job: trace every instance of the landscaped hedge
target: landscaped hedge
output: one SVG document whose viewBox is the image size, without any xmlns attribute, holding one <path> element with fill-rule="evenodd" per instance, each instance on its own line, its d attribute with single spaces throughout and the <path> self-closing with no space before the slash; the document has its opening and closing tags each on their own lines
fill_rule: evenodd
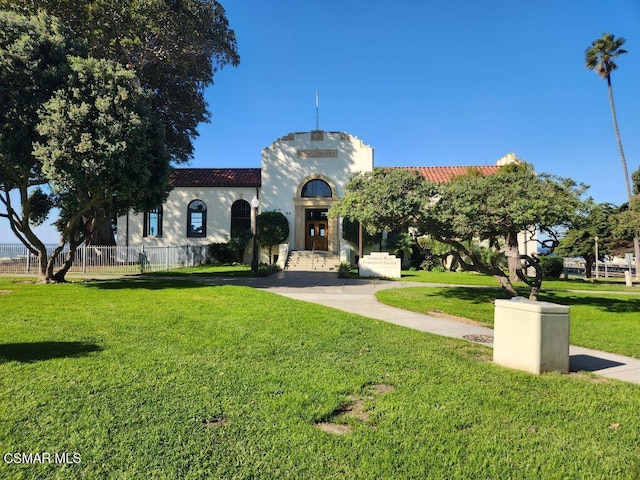
<svg viewBox="0 0 640 480">
<path fill-rule="evenodd" d="M 281 268 L 278 264 L 274 263 L 272 264 L 260 263 L 258 266 L 258 276 L 264 277 L 278 272 L 282 269 Z"/>
<path fill-rule="evenodd" d="M 542 270 L 543 278 L 560 278 L 564 269 L 564 258 L 557 256 L 543 256 L 538 258 L 539 263 Z"/>
<path fill-rule="evenodd" d="M 209 245 L 208 250 L 209 259 L 210 257 L 212 263 L 217 264 L 230 264 L 235 262 L 236 260 L 234 253 L 234 249 L 231 244 L 227 242 L 228 243 L 214 243 Z"/>
</svg>

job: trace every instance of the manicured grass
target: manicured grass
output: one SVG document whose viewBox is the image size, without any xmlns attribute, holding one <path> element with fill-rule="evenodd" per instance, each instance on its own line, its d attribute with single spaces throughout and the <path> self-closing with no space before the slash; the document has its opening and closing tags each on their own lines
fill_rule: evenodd
<svg viewBox="0 0 640 480">
<path fill-rule="evenodd" d="M 499 282 L 494 277 L 481 274 L 474 272 L 436 272 L 419 270 L 415 271 L 403 270 L 401 281 L 403 281 L 443 284 L 489 286 L 499 286 Z M 609 291 L 623 291 L 640 293 L 640 287 L 637 283 L 632 287 L 626 287 L 624 283 L 624 279 L 616 278 L 602 279 L 590 281 L 581 278 L 559 279 L 549 279 L 543 279 L 542 290 L 586 290 Z M 515 285 L 525 285 L 520 282 Z"/>
<path fill-rule="evenodd" d="M 565 479 L 570 478 L 637 478 L 640 474 L 640 386 L 579 375 L 532 375 L 492 365 L 487 347 L 436 336 L 243 287 L 207 286 L 184 279 L 136 279 L 41 286 L 0 279 L 0 380 L 0 452 L 80 452 L 82 463 L 68 466 L 0 464 L 0 478 L 23 479 L 48 478 L 128 479 L 279 478 L 463 478 Z M 348 424 L 353 431 L 345 435 L 331 435 L 313 427 L 319 420 Z M 337 414 L 358 396 L 366 414 L 359 418 Z M 394 387 L 389 393 L 376 393 L 375 383 Z"/>
<path fill-rule="evenodd" d="M 499 282 L 493 277 L 473 272 L 436 272 L 421 270 L 412 271 L 408 270 L 402 270 L 401 275 L 401 280 L 404 281 L 429 283 L 469 285 L 492 286 L 499 286 Z"/>
<path fill-rule="evenodd" d="M 640 345 L 637 340 L 640 336 L 640 295 L 618 294 L 606 292 L 577 293 L 559 290 L 544 292 L 538 299 L 570 306 L 570 340 L 572 344 L 586 347 L 640 358 Z M 439 287 L 415 287 L 379 291 L 376 295 L 381 302 L 400 308 L 423 313 L 438 311 L 478 321 L 488 326 L 493 326 L 494 302 L 495 298 L 506 298 L 500 289 L 491 288 Z M 523 296 L 527 296 L 526 289 L 522 289 Z"/>
<path fill-rule="evenodd" d="M 245 277 L 252 276 L 251 268 L 249 265 L 239 264 L 235 264 L 231 265 L 202 265 L 152 273 L 152 275 L 159 276 L 188 276 L 192 275 L 211 276 L 240 277 Z"/>
</svg>

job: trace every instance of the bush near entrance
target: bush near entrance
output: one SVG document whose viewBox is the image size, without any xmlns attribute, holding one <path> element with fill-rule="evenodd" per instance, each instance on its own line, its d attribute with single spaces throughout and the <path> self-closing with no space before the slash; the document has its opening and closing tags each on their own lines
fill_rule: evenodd
<svg viewBox="0 0 640 480">
<path fill-rule="evenodd" d="M 287 219 L 281 212 L 273 211 L 266 211 L 257 216 L 257 240 L 259 245 L 269 250 L 269 263 L 272 263 L 272 251 L 273 247 L 285 241 L 289 235 L 289 223 Z"/>
</svg>

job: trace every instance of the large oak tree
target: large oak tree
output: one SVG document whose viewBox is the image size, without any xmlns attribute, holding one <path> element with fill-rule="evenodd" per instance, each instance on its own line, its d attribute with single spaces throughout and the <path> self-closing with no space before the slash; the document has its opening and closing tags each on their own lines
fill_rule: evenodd
<svg viewBox="0 0 640 480">
<path fill-rule="evenodd" d="M 137 86 L 135 73 L 111 61 L 82 57 L 83 49 L 77 47 L 71 34 L 58 20 L 43 13 L 31 19 L 9 12 L 0 12 L 0 101 L 5 108 L 0 109 L 0 200 L 5 208 L 0 214 L 8 219 L 14 233 L 40 261 L 40 280 L 45 281 L 61 281 L 69 268 L 77 246 L 92 234 L 90 226 L 100 212 L 116 203 L 120 213 L 131 209 L 147 209 L 163 201 L 168 189 L 169 154 L 164 141 L 164 127 L 150 107 L 151 94 Z M 32 227 L 43 221 L 53 206 L 61 211 L 56 225 L 61 234 L 59 246 L 50 256 L 44 244 L 35 234 Z M 66 243 L 72 247 L 65 265 L 56 272 L 53 265 Z"/>
<path fill-rule="evenodd" d="M 42 3 L 29 0 L 0 0 L 0 8 L 31 15 L 44 11 L 59 18 L 76 36 L 85 40 L 91 56 L 114 61 L 134 71 L 140 87 L 155 94 L 150 100 L 152 108 L 164 126 L 167 147 L 173 162 L 180 163 L 190 160 L 193 154 L 193 140 L 198 136 L 197 125 L 210 119 L 210 114 L 204 96 L 205 89 L 213 83 L 214 74 L 225 66 L 239 64 L 235 34 L 229 25 L 224 8 L 215 0 L 48 0 Z M 97 245 L 114 243 L 109 218 L 114 212 L 108 210 L 103 212 L 104 222 L 95 224 L 91 242 Z"/>
<path fill-rule="evenodd" d="M 559 240 L 558 229 L 569 226 L 582 204 L 580 197 L 584 189 L 571 180 L 543 174 L 536 174 L 531 165 L 520 163 L 503 166 L 496 174 L 485 176 L 473 170 L 447 184 L 430 183 L 415 172 L 401 169 L 376 169 L 372 172 L 357 174 L 347 183 L 345 196 L 331 208 L 330 215 L 346 215 L 362 222 L 369 231 L 394 230 L 412 227 L 451 247 L 451 252 L 463 268 L 495 276 L 508 295 L 517 295 L 508 271 L 488 259 L 494 257 L 481 254 L 471 246 L 474 240 L 482 241 L 495 252 L 501 251 L 513 259 L 518 276 L 531 287 L 530 298 L 537 299 L 542 279 L 541 271 L 535 256 L 519 253 L 519 233 L 527 231 L 531 239 L 537 230 L 545 235 L 541 242 L 548 248 L 553 248 Z M 531 279 L 524 274 L 530 266 L 537 274 Z"/>
</svg>

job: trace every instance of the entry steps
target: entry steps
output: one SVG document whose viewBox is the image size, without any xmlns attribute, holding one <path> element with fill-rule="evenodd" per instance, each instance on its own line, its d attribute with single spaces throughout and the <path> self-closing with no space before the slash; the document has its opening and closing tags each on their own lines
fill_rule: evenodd
<svg viewBox="0 0 640 480">
<path fill-rule="evenodd" d="M 285 265 L 285 270 L 296 271 L 337 271 L 340 261 L 339 256 L 329 252 L 316 250 L 315 252 L 304 250 L 299 250 L 295 251 L 291 251 Z"/>
</svg>

